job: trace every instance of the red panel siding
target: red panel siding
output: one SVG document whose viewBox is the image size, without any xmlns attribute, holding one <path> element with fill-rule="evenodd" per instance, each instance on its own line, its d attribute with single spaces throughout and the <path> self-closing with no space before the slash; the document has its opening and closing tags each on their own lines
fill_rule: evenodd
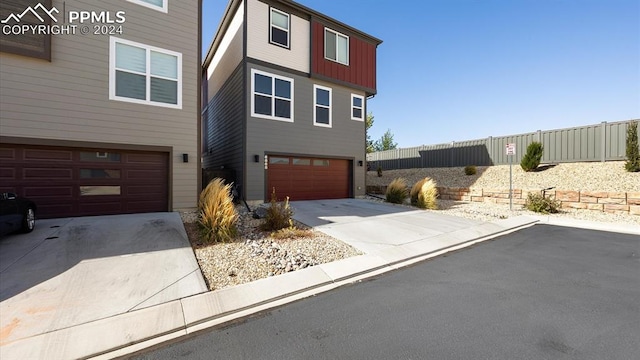
<svg viewBox="0 0 640 360">
<path fill-rule="evenodd" d="M 324 54 L 324 33 L 325 25 L 313 20 L 312 25 L 311 69 L 313 74 L 323 75 L 338 80 L 360 86 L 375 92 L 376 86 L 376 45 L 365 41 L 349 33 L 344 33 L 340 29 L 329 27 L 331 29 L 349 36 L 349 66 L 343 65 L 333 61 L 325 59 Z"/>
</svg>

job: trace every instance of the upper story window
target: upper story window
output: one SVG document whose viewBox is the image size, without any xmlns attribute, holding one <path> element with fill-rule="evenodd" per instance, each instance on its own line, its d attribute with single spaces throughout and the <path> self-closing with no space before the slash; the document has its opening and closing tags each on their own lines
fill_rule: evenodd
<svg viewBox="0 0 640 360">
<path fill-rule="evenodd" d="M 274 8 L 270 8 L 270 43 L 284 47 L 289 49 L 290 39 L 290 15 Z"/>
<path fill-rule="evenodd" d="M 349 37 L 328 28 L 325 28 L 325 58 L 345 65 L 349 65 Z"/>
<path fill-rule="evenodd" d="M 332 110 L 331 112 L 332 89 L 318 85 L 314 85 L 314 125 L 318 126 L 327 127 L 332 127 Z"/>
<path fill-rule="evenodd" d="M 0 19 L 2 23 L 3 32 L 0 38 L 0 51 L 30 57 L 51 61 L 51 33 L 20 30 L 21 27 L 35 27 L 49 25 L 58 21 L 58 18 L 62 18 L 55 7 L 52 7 L 52 0 L 35 1 L 31 0 L 0 1 Z M 16 34 L 10 30 L 19 30 Z"/>
<path fill-rule="evenodd" d="M 364 97 L 356 94 L 351 94 L 351 119 L 353 120 L 364 121 Z"/>
<path fill-rule="evenodd" d="M 182 54 L 175 52 L 113 37 L 110 39 L 109 80 L 109 99 L 114 100 L 182 109 Z"/>
<path fill-rule="evenodd" d="M 264 72 L 256 69 L 251 69 L 252 83 L 251 115 L 255 117 L 292 122 L 293 122 L 293 94 L 294 80 L 290 78 Z"/>
<path fill-rule="evenodd" d="M 168 0 L 127 0 L 130 2 L 156 10 L 166 13 L 168 12 Z"/>
</svg>

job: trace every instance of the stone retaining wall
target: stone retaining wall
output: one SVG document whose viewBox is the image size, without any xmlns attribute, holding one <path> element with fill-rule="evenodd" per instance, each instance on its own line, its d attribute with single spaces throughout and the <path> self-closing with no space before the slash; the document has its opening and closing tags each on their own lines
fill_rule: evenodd
<svg viewBox="0 0 640 360">
<path fill-rule="evenodd" d="M 545 194 L 560 201 L 562 208 L 568 208 L 590 210 L 611 213 L 622 213 L 636 215 L 640 216 L 640 192 L 573 191 L 567 190 L 549 190 Z M 440 198 L 444 200 L 454 200 L 472 202 L 488 202 L 504 204 L 509 204 L 509 189 L 456 188 L 438 187 Z M 530 190 L 513 189 L 513 204 L 523 205 L 529 193 L 540 193 L 539 189 Z M 378 194 L 385 194 L 386 190 L 386 186 L 367 186 L 367 193 Z"/>
</svg>

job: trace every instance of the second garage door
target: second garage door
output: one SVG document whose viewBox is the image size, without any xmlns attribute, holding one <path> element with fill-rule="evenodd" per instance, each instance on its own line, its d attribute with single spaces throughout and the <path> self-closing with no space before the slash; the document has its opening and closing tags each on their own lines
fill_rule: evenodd
<svg viewBox="0 0 640 360">
<path fill-rule="evenodd" d="M 117 214 L 168 211 L 168 153 L 155 152 L 34 146 L 7 145 L 0 147 L 0 191 L 13 192 L 33 200 L 38 207 L 37 217 L 42 218 L 54 218 L 76 216 Z"/>
<path fill-rule="evenodd" d="M 343 159 L 330 159 L 288 156 L 268 156 L 267 181 L 267 201 L 270 197 L 273 187 L 279 199 L 289 196 L 290 200 L 304 200 L 327 199 L 346 198 L 350 197 L 350 161 Z"/>
</svg>

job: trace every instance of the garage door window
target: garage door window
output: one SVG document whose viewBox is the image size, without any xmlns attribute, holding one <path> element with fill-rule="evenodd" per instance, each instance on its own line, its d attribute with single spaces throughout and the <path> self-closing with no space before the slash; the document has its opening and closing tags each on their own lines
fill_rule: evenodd
<svg viewBox="0 0 640 360">
<path fill-rule="evenodd" d="M 322 160 L 314 159 L 313 161 L 313 165 L 316 166 L 329 166 L 329 160 Z"/>
<path fill-rule="evenodd" d="M 277 157 L 269 157 L 269 163 L 272 164 L 277 164 L 288 165 L 289 163 L 289 158 Z"/>
<path fill-rule="evenodd" d="M 91 196 L 112 195 L 121 195 L 121 186 L 80 186 L 80 196 Z"/>
<path fill-rule="evenodd" d="M 80 161 L 103 162 L 121 162 L 121 157 L 120 153 L 104 152 L 80 152 Z"/>
<path fill-rule="evenodd" d="M 310 159 L 302 159 L 294 158 L 293 161 L 293 165 L 304 166 L 309 166 L 311 162 L 310 163 Z"/>
<path fill-rule="evenodd" d="M 119 179 L 121 174 L 120 170 L 112 169 L 80 169 L 80 179 Z"/>
</svg>

